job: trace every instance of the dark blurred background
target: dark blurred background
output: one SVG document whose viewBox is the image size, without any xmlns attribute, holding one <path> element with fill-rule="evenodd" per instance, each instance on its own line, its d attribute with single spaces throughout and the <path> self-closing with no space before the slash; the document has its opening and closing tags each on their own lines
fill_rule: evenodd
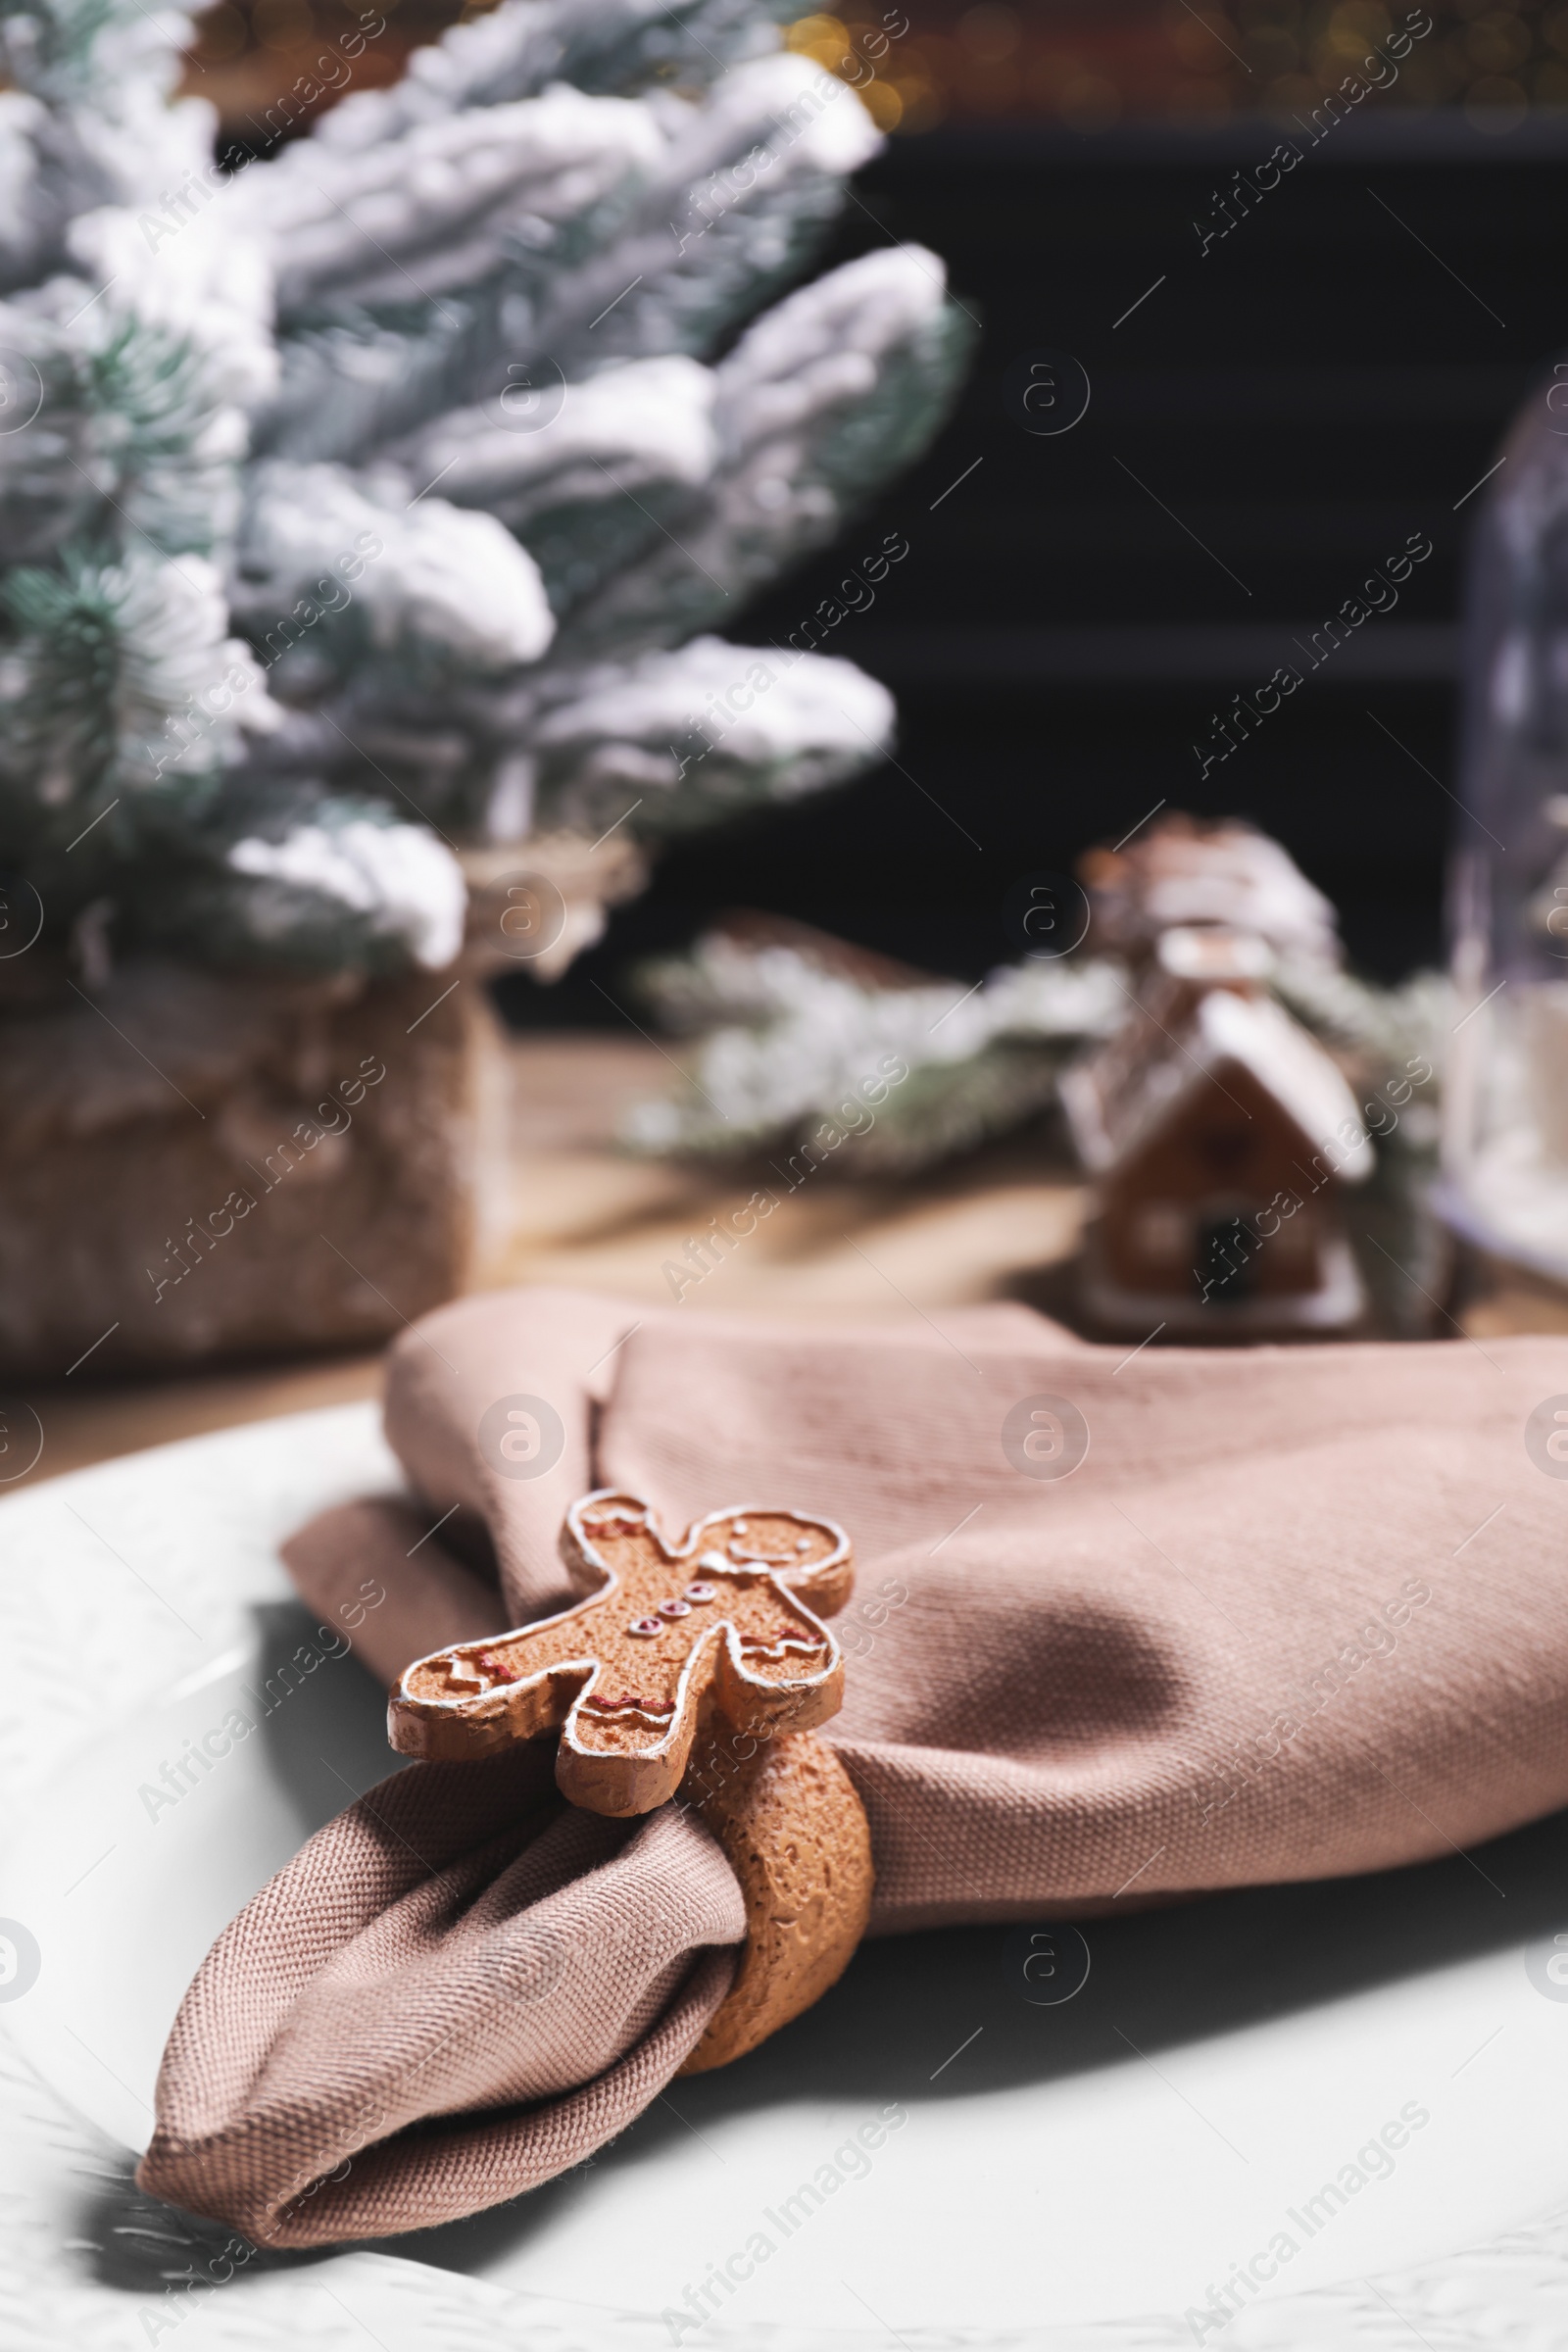
<svg viewBox="0 0 1568 2352">
<path fill-rule="evenodd" d="M 845 618 L 819 650 L 850 658 L 893 688 L 902 710 L 897 760 L 841 791 L 670 848 L 652 886 L 555 990 L 509 980 L 506 1009 L 521 1025 L 613 1023 L 629 966 L 735 905 L 788 913 L 928 969 L 972 979 L 1014 955 L 1002 915 L 1012 883 L 1124 832 L 1156 805 L 1250 816 L 1279 838 L 1340 908 L 1352 958 L 1385 978 L 1441 956 L 1443 864 L 1453 809 L 1458 627 L 1466 532 L 1509 418 L 1568 342 L 1568 6 L 1296 4 L 1296 0 L 984 0 L 966 9 L 907 0 L 908 31 L 894 41 L 867 101 L 893 136 L 855 188 L 831 262 L 892 239 L 928 244 L 982 329 L 969 389 L 929 458 L 829 554 L 784 582 L 725 632 L 745 642 L 783 641 L 889 531 L 909 543 L 869 612 Z M 206 20 L 189 85 L 219 97 L 233 135 L 290 74 L 290 52 L 335 25 L 340 0 L 226 2 Z M 1414 533 L 1433 542 L 1392 612 L 1372 617 L 1225 760 L 1200 772 L 1216 715 L 1301 654 L 1313 631 Z M 1031 362 L 1047 364 L 1067 414 L 1077 364 L 1088 379 L 1089 409 L 1069 431 L 1038 433 L 1018 397 Z M 1324 98 L 1408 24 L 1419 27 L 1392 84 L 1331 112 Z M 791 43 L 832 65 L 883 10 L 800 19 Z M 385 71 L 454 13 L 398 0 Z M 1260 195 L 1257 172 L 1284 139 L 1301 159 Z"/>
</svg>

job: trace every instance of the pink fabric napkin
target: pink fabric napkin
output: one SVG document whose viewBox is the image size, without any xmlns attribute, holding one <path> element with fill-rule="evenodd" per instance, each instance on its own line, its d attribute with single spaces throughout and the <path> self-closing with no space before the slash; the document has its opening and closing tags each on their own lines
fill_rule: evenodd
<svg viewBox="0 0 1568 2352">
<path fill-rule="evenodd" d="M 538 1290 L 466 1300 L 424 1319 L 391 1351 L 385 1420 L 416 1501 L 371 1499 L 324 1515 L 288 1548 L 300 1592 L 387 1682 L 414 1656 L 565 1604 L 556 1538 L 569 1500 L 610 1483 L 647 1495 L 670 1531 L 722 1504 L 779 1502 L 842 1520 L 858 1546 L 858 1593 L 837 1625 L 851 1662 L 846 1708 L 825 1728 L 869 1815 L 878 1884 L 870 1932 L 1085 1913 L 1238 1885 L 1365 1871 L 1449 1853 L 1568 1802 L 1568 1492 L 1537 1410 L 1568 1390 L 1568 1344 L 1554 1339 L 1222 1351 L 1091 1348 L 1022 1308 L 993 1307 L 863 1329 L 770 1325 Z M 273 2245 L 302 2246 L 416 2229 L 506 2200 L 579 2160 L 624 2127 L 673 2076 L 726 1993 L 745 1928 L 738 1886 L 715 1840 L 678 1802 L 629 1824 L 564 1806 L 546 1742 L 490 1760 L 401 1770 L 318 1834 L 219 1939 L 186 1997 L 168 2044 L 142 2185 Z"/>
</svg>

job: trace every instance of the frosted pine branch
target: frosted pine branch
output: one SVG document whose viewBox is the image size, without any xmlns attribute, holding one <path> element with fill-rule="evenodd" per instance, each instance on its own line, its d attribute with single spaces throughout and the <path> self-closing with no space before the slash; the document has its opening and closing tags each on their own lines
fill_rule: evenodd
<svg viewBox="0 0 1568 2352">
<path fill-rule="evenodd" d="M 626 669 L 604 665 L 564 681 L 568 691 L 535 726 L 541 802 L 556 822 L 596 833 L 628 812 L 634 800 L 642 830 L 671 833 L 710 820 L 715 811 L 807 793 L 853 773 L 891 743 L 894 712 L 887 691 L 847 662 L 698 638 L 674 654 L 651 654 Z"/>
<path fill-rule="evenodd" d="M 807 1137 L 891 1056 L 909 1072 L 880 1108 L 876 1164 L 914 1167 L 1028 1116 L 1054 1096 L 1055 1068 L 1085 1040 L 1108 1035 L 1126 1010 L 1120 966 L 1104 958 L 1002 969 L 976 991 L 947 980 L 901 988 L 871 988 L 823 969 L 811 956 L 789 947 L 743 948 L 719 934 L 702 943 L 690 962 L 652 969 L 647 983 L 655 1004 L 679 1025 L 724 1005 L 729 1019 L 703 1042 L 687 1093 L 637 1106 L 624 1131 L 631 1148 L 655 1153 L 734 1154 Z M 870 1167 L 869 1139 L 856 1150 L 858 1165 Z M 997 1054 L 1003 1046 L 1024 1050 L 1008 1057 Z"/>
<path fill-rule="evenodd" d="M 0 420 L 0 867 L 33 878 L 57 942 L 90 904 L 96 947 L 316 969 L 388 969 L 449 951 L 460 875 L 447 842 L 516 842 L 535 824 L 655 835 L 836 783 L 878 757 L 892 738 L 888 697 L 847 664 L 718 641 L 758 586 L 828 539 L 933 433 L 956 385 L 964 343 L 932 256 L 884 251 L 765 306 L 801 277 L 878 136 L 855 94 L 781 43 L 760 0 L 512 0 L 416 54 L 396 88 L 354 92 L 304 135 L 227 171 L 215 160 L 212 109 L 174 96 L 187 19 L 132 0 L 0 0 L 0 360 L 6 394 Z M 369 5 L 332 46 L 336 86 L 386 24 Z"/>
</svg>

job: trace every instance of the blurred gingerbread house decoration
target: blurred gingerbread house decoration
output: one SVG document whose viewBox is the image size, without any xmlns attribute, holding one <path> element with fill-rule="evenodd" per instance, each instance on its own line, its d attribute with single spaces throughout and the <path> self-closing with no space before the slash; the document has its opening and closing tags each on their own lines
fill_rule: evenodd
<svg viewBox="0 0 1568 2352">
<path fill-rule="evenodd" d="M 1366 1301 L 1343 1225 L 1342 1193 L 1371 1175 L 1374 1151 L 1338 1064 L 1268 992 L 1277 956 L 1338 961 L 1332 911 L 1278 846 L 1239 822 L 1210 825 L 1173 816 L 1130 853 L 1093 852 L 1082 867 L 1102 943 L 1126 956 L 1135 979 L 1123 1026 L 1063 1077 L 1060 1090 L 1080 1154 L 1095 1180 L 1097 1202 L 1084 1252 L 1084 1305 L 1096 1322 L 1114 1330 L 1218 1337 L 1345 1329 L 1362 1317 Z"/>
</svg>

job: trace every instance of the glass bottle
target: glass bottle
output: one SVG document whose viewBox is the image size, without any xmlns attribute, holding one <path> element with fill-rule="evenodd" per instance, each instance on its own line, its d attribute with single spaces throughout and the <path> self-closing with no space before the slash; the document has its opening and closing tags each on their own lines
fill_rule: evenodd
<svg viewBox="0 0 1568 2352">
<path fill-rule="evenodd" d="M 1508 1260 L 1568 1284 L 1568 363 L 1563 363 L 1517 419 L 1480 514 L 1471 558 L 1467 605 L 1459 835 L 1451 871 L 1450 927 L 1454 1004 L 1445 1085 L 1442 1211 L 1459 1234 Z"/>
</svg>

